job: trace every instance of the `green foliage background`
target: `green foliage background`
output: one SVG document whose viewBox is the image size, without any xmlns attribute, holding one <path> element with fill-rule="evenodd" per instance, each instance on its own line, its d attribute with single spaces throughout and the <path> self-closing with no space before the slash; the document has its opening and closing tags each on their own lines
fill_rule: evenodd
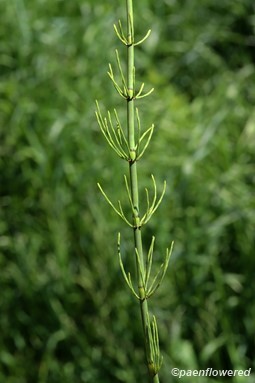
<svg viewBox="0 0 255 383">
<path fill-rule="evenodd" d="M 94 99 L 102 101 L 107 108 L 117 107 L 125 113 L 125 106 L 118 98 L 106 74 L 108 61 L 114 62 L 114 50 L 117 46 L 125 54 L 114 35 L 112 24 L 124 15 L 124 1 L 0 0 L 0 205 L 0 311 L 0 381 L 7 383 L 92 383 L 146 381 L 138 305 L 129 294 L 120 274 L 116 252 L 117 231 L 122 232 L 125 263 L 130 270 L 134 270 L 133 257 L 129 250 L 132 235 L 104 202 L 95 184 L 100 180 L 113 199 L 124 198 L 122 173 L 126 170 L 126 164 L 116 160 L 101 136 L 94 115 Z M 174 239 L 175 247 L 166 281 L 152 302 L 153 312 L 157 315 L 164 361 L 161 377 L 163 383 L 178 381 L 171 377 L 171 368 L 252 369 L 252 377 L 233 381 L 246 383 L 254 381 L 255 317 L 254 285 L 255 269 L 254 245 L 255 209 L 254 186 L 255 140 L 255 8 L 253 0 L 225 0 L 161 1 L 143 0 L 135 3 L 136 34 L 142 37 L 149 27 L 153 31 L 150 38 L 137 52 L 137 78 L 156 88 L 154 94 L 140 103 L 141 118 L 146 128 L 154 121 L 156 130 L 151 146 L 140 165 L 141 189 L 149 184 L 151 171 L 161 184 L 167 178 L 168 188 L 163 204 L 148 227 L 144 244 L 148 246 L 152 234 L 156 234 L 156 262 L 160 262 L 165 247 Z M 212 378 L 203 381 L 214 382 Z"/>
</svg>

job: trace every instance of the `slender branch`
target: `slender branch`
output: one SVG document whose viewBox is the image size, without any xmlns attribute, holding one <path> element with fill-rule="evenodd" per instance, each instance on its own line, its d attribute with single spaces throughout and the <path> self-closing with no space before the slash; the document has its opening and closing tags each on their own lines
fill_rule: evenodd
<svg viewBox="0 0 255 383">
<path fill-rule="evenodd" d="M 125 37 L 122 27 L 121 21 L 119 19 L 119 29 L 114 23 L 114 29 L 117 35 L 117 36 L 124 45 L 127 45 L 128 43 L 126 38 Z"/>
<path fill-rule="evenodd" d="M 136 46 L 144 42 L 149 36 L 151 32 L 151 30 L 148 30 L 148 31 L 144 37 L 140 40 L 138 42 L 134 43 L 134 46 Z"/>
<path fill-rule="evenodd" d="M 118 201 L 119 209 L 119 211 L 111 201 L 104 191 L 99 183 L 97 183 L 98 187 L 100 190 L 102 194 L 108 203 L 110 205 L 117 215 L 121 217 L 128 225 L 129 226 L 133 228 L 133 226 L 126 217 L 123 212 L 120 201 Z"/>
</svg>

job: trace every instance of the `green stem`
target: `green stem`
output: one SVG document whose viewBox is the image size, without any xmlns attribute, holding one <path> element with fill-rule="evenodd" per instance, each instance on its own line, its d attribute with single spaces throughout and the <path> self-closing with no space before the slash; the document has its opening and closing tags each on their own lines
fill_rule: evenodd
<svg viewBox="0 0 255 383">
<path fill-rule="evenodd" d="M 159 383 L 159 379 L 158 374 L 153 376 L 152 367 L 150 364 L 150 352 L 147 332 L 150 325 L 149 320 L 149 316 L 148 303 L 145 294 L 143 283 L 145 273 L 144 266 L 143 248 L 142 241 L 142 234 L 140 224 L 139 200 L 138 177 L 136 155 L 135 129 L 134 106 L 134 34 L 133 11 L 133 5 L 132 0 L 126 0 L 127 14 L 127 39 L 128 43 L 127 48 L 127 60 L 128 64 L 127 73 L 127 85 L 128 89 L 127 108 L 127 118 L 128 140 L 130 151 L 129 172 L 130 176 L 131 192 L 132 203 L 134 207 L 133 213 L 134 227 L 134 239 L 135 247 L 137 250 L 140 266 L 137 261 L 136 267 L 137 271 L 138 287 L 140 299 L 140 306 L 143 329 L 144 334 L 146 358 L 149 376 L 152 383 Z"/>
</svg>

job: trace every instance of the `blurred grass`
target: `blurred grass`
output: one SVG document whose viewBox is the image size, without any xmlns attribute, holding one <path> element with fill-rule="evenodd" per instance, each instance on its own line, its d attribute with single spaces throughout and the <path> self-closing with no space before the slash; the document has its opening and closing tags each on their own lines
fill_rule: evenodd
<svg viewBox="0 0 255 383">
<path fill-rule="evenodd" d="M 111 26 L 122 16 L 122 3 L 115 1 L 110 3 L 90 1 L 83 2 L 2 0 L 0 4 L 0 191 L 1 195 L 0 226 L 0 310 L 0 380 L 9 383 L 122 382 L 143 381 L 144 374 L 142 341 L 140 335 L 139 313 L 122 280 L 116 256 L 116 234 L 121 229 L 127 267 L 133 271 L 133 260 L 128 251 L 130 234 L 105 204 L 95 186 L 99 179 L 116 201 L 122 194 L 120 185 L 125 164 L 117 161 L 101 137 L 94 116 L 94 99 L 102 100 L 106 107 L 121 106 L 106 75 L 107 63 L 113 60 L 117 43 Z M 159 321 L 161 343 L 164 355 L 162 382 L 171 382 L 171 367 L 187 368 L 254 369 L 254 354 L 255 308 L 253 283 L 255 266 L 254 255 L 255 202 L 254 195 L 255 96 L 254 47 L 254 6 L 252 1 L 230 3 L 226 0 L 218 4 L 208 0 L 193 3 L 164 1 L 157 3 L 148 0 L 137 4 L 137 35 L 143 35 L 146 29 L 153 28 L 151 39 L 137 53 L 137 78 L 155 87 L 155 94 L 141 104 L 141 118 L 145 128 L 154 121 L 156 128 L 153 142 L 141 166 L 142 178 L 141 187 L 148 185 L 151 171 L 161 183 L 166 178 L 168 182 L 167 196 L 157 214 L 148 227 L 144 246 L 149 244 L 151 235 L 156 234 L 156 260 L 160 262 L 162 250 L 174 238 L 175 249 L 166 281 L 153 302 Z"/>
</svg>

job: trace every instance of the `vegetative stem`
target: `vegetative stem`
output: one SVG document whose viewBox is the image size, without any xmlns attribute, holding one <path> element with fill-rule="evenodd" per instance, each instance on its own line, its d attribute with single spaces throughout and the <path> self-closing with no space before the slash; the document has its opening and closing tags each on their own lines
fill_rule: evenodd
<svg viewBox="0 0 255 383">
<path fill-rule="evenodd" d="M 149 354 L 150 355 L 147 333 L 149 318 L 148 303 L 146 298 L 142 280 L 145 272 L 144 269 L 144 263 L 142 239 L 141 227 L 139 225 L 140 220 L 139 205 L 138 175 L 137 170 L 136 152 L 135 133 L 134 102 L 134 34 L 133 11 L 133 4 L 132 0 L 126 0 L 127 14 L 128 37 L 127 54 L 127 63 L 128 61 L 127 76 L 128 96 L 127 103 L 127 119 L 128 139 L 130 151 L 130 158 L 129 167 L 131 190 L 131 197 L 134 208 L 133 212 L 134 230 L 134 238 L 135 246 L 139 260 L 136 265 L 137 271 L 138 285 L 140 300 L 140 304 L 141 314 L 144 336 L 146 357 L 148 370 L 149 375 L 152 383 L 159 383 L 159 378 L 157 373 L 154 377 L 151 370 Z"/>
</svg>

